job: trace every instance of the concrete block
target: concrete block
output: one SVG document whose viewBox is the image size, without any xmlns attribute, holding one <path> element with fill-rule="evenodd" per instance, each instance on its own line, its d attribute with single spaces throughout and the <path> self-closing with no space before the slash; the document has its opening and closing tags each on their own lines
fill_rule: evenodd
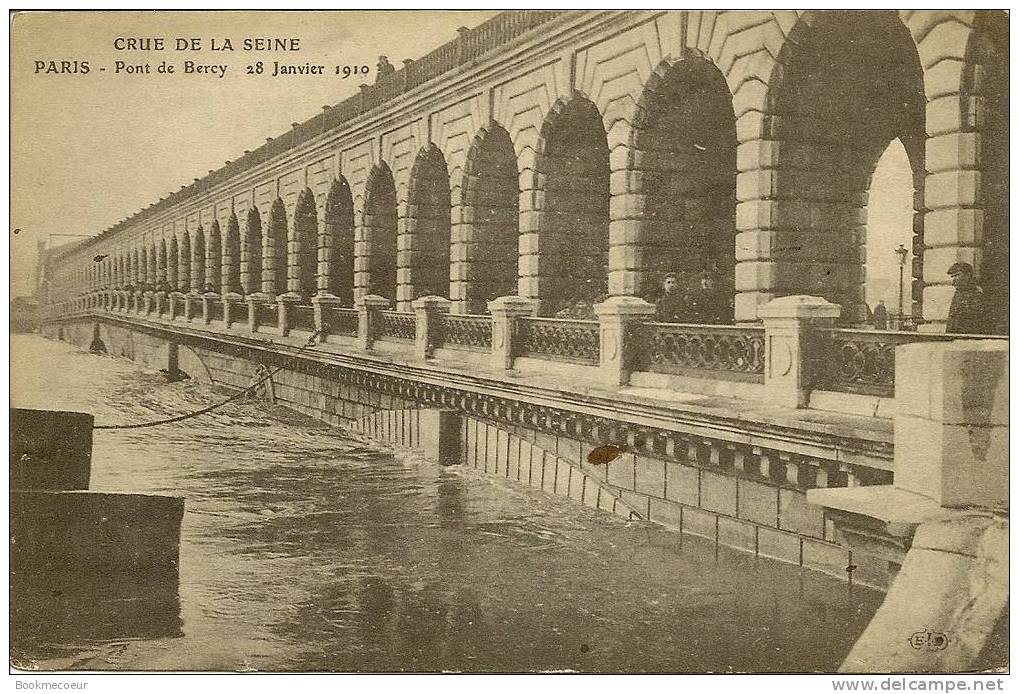
<svg viewBox="0 0 1019 694">
<path fill-rule="evenodd" d="M 636 483 L 635 490 L 646 495 L 661 498 L 665 498 L 665 461 L 637 455 L 635 459 L 635 473 Z"/>
<path fill-rule="evenodd" d="M 804 567 L 842 578 L 847 578 L 845 569 L 849 564 L 848 551 L 840 546 L 819 540 L 812 540 L 803 538 L 803 563 Z"/>
<path fill-rule="evenodd" d="M 582 459 L 581 454 L 581 445 L 579 441 L 561 436 L 557 438 L 555 451 L 558 456 L 567 460 L 575 464 L 580 464 Z"/>
<path fill-rule="evenodd" d="M 635 455 L 631 453 L 624 453 L 616 459 L 607 464 L 608 482 L 611 485 L 623 489 L 632 490 L 636 489 L 634 476 L 635 470 Z"/>
<path fill-rule="evenodd" d="M 800 491 L 782 488 L 779 492 L 779 527 L 802 535 L 819 538 L 824 538 L 824 524 L 823 511 L 820 507 L 808 504 L 805 493 Z"/>
<path fill-rule="evenodd" d="M 736 478 L 729 476 L 723 475 L 702 469 L 700 483 L 700 508 L 735 517 L 736 513 Z"/>
<path fill-rule="evenodd" d="M 669 501 L 655 498 L 650 498 L 649 502 L 650 510 L 650 516 L 649 520 L 663 525 L 672 529 L 679 530 L 684 514 L 684 508 L 679 504 L 673 503 Z"/>
<path fill-rule="evenodd" d="M 738 494 L 738 502 L 737 517 L 773 527 L 778 527 L 779 501 L 779 490 L 777 486 L 765 484 L 744 478 L 737 478 Z"/>
<path fill-rule="evenodd" d="M 582 503 L 584 496 L 584 491 L 586 483 L 586 477 L 580 469 L 568 465 L 569 478 L 568 483 L 568 494 L 569 498 Z"/>
<path fill-rule="evenodd" d="M 796 535 L 775 530 L 764 527 L 758 527 L 758 556 L 767 557 L 794 564 L 800 564 L 800 547 L 802 540 Z"/>
<path fill-rule="evenodd" d="M 567 496 L 569 492 L 569 487 L 571 468 L 569 464 L 562 460 L 557 459 L 554 473 L 554 493 L 561 496 Z"/>
<path fill-rule="evenodd" d="M 683 512 L 683 532 L 694 535 L 711 539 L 713 540 L 716 535 L 716 514 L 690 507 L 684 507 Z"/>
<path fill-rule="evenodd" d="M 756 554 L 757 546 L 757 533 L 754 525 L 725 516 L 719 516 L 718 520 L 719 542 L 724 545 Z"/>
<path fill-rule="evenodd" d="M 556 489 L 557 467 L 557 460 L 553 454 L 543 452 L 542 459 L 542 466 L 541 489 L 547 493 L 554 494 Z"/>
<path fill-rule="evenodd" d="M 619 497 L 628 505 L 637 511 L 646 519 L 649 517 L 649 504 L 650 500 L 647 496 L 633 492 L 622 490 Z"/>
<path fill-rule="evenodd" d="M 586 506 L 596 509 L 601 508 L 601 501 L 600 496 L 602 493 L 600 488 L 592 479 L 588 478 L 584 481 L 582 502 Z"/>
<path fill-rule="evenodd" d="M 699 494 L 699 486 L 700 468 L 674 463 L 666 463 L 666 486 L 665 496 L 667 500 L 683 503 L 694 506 L 698 506 Z"/>
</svg>

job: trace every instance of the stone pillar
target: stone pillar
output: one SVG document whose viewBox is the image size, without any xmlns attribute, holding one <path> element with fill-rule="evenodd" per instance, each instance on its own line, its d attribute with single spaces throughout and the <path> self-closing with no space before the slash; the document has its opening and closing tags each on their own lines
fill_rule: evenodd
<svg viewBox="0 0 1019 694">
<path fill-rule="evenodd" d="M 184 294 L 178 291 L 174 291 L 169 294 L 168 299 L 169 303 L 168 307 L 169 311 L 169 319 L 174 321 L 178 315 L 179 316 L 183 314 L 186 303 L 186 298 Z"/>
<path fill-rule="evenodd" d="M 735 322 L 740 323 L 752 322 L 761 317 L 758 310 L 773 299 L 778 289 L 779 273 L 779 262 L 772 249 L 791 244 L 782 238 L 781 223 L 777 214 L 779 202 L 774 199 L 773 190 L 776 169 L 779 163 L 779 142 L 775 139 L 770 126 L 772 115 L 749 110 L 742 94 L 740 99 L 734 101 L 734 108 L 748 110 L 745 126 L 739 129 L 737 189 L 735 255 L 735 283 L 736 295 L 734 300 Z"/>
<path fill-rule="evenodd" d="M 281 335 L 285 336 L 289 334 L 290 330 L 290 325 L 288 312 L 290 306 L 296 305 L 300 303 L 302 299 L 301 294 L 294 292 L 288 292 L 277 297 L 278 315 L 278 326 Z"/>
<path fill-rule="evenodd" d="M 161 316 L 165 308 L 167 295 L 165 291 L 160 290 L 153 293 L 154 299 L 154 311 L 157 316 Z"/>
<path fill-rule="evenodd" d="M 961 340 L 952 342 L 915 343 L 896 347 L 895 442 L 895 486 L 934 499 L 942 507 L 990 507 L 1008 504 L 1008 340 Z"/>
<path fill-rule="evenodd" d="M 642 268 L 641 250 L 636 242 L 641 236 L 641 227 L 645 219 L 646 195 L 640 193 L 643 171 L 629 169 L 629 157 L 618 155 L 610 158 L 610 165 L 613 169 L 610 174 L 609 229 L 609 262 L 608 291 L 610 296 L 638 296 L 642 290 Z M 643 152 L 633 151 L 634 162 L 642 162 Z M 620 148 L 620 154 L 629 152 L 624 148 Z"/>
<path fill-rule="evenodd" d="M 426 359 L 431 357 L 434 349 L 436 333 L 441 316 L 450 313 L 451 302 L 444 297 L 429 295 L 413 300 L 411 305 L 416 317 L 415 346 L 415 356 L 421 359 Z"/>
<path fill-rule="evenodd" d="M 628 383 L 634 361 L 636 345 L 631 344 L 628 333 L 629 324 L 653 320 L 656 310 L 655 306 L 640 298 L 631 296 L 614 296 L 593 307 L 599 321 L 600 343 L 600 368 L 604 381 L 611 385 L 624 385 Z"/>
<path fill-rule="evenodd" d="M 143 312 L 147 315 L 151 313 L 154 309 L 154 292 L 150 289 L 146 289 L 142 295 L 143 303 Z"/>
<path fill-rule="evenodd" d="M 202 294 L 202 310 L 203 322 L 207 325 L 211 322 L 210 307 L 210 302 L 219 298 L 219 294 L 213 291 L 209 291 Z"/>
<path fill-rule="evenodd" d="M 358 345 L 361 349 L 368 350 L 372 349 L 375 337 L 376 330 L 380 317 L 380 312 L 390 308 L 391 304 L 390 300 L 377 295 L 366 295 L 355 300 L 355 306 L 359 312 Z"/>
<path fill-rule="evenodd" d="M 260 306 L 269 306 L 276 305 L 273 298 L 261 292 L 249 295 L 246 299 L 248 305 L 249 315 L 249 328 L 251 332 L 258 332 L 261 325 L 259 321 L 257 308 Z M 277 325 L 272 327 L 278 327 L 279 321 L 277 315 Z"/>
<path fill-rule="evenodd" d="M 228 291 L 222 295 L 223 307 L 223 313 L 224 327 L 229 328 L 233 324 L 232 312 L 232 308 L 244 302 L 242 295 L 232 291 Z"/>
<path fill-rule="evenodd" d="M 778 298 L 758 308 L 757 315 L 763 319 L 765 330 L 765 391 L 769 402 L 775 405 L 798 408 L 808 406 L 811 388 L 811 366 L 812 351 L 818 344 L 811 334 L 815 330 L 831 329 L 842 308 L 822 298 L 802 295 L 795 295 Z"/>
<path fill-rule="evenodd" d="M 341 306 L 342 300 L 324 290 L 320 289 L 320 293 L 313 297 L 311 301 L 313 307 L 314 323 L 316 328 L 319 332 L 318 342 L 326 342 L 330 331 L 330 327 L 324 319 L 323 309 Z"/>
<path fill-rule="evenodd" d="M 492 318 L 492 348 L 491 357 L 493 367 L 497 369 L 512 369 L 514 362 L 513 346 L 514 348 L 515 322 L 518 318 L 538 316 L 540 304 L 538 300 L 525 298 L 517 296 L 504 296 L 488 302 L 488 308 Z"/>
</svg>

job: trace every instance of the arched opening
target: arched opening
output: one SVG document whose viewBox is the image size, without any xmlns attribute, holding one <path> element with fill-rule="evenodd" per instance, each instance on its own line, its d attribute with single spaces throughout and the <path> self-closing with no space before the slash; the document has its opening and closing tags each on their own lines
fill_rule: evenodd
<svg viewBox="0 0 1019 694">
<path fill-rule="evenodd" d="M 235 293 L 241 293 L 243 289 L 240 280 L 240 236 L 239 223 L 236 214 L 232 212 L 228 220 L 227 229 L 223 243 L 223 267 L 226 274 L 224 278 L 223 287 L 226 292 Z"/>
<path fill-rule="evenodd" d="M 366 232 L 369 280 L 368 285 L 370 294 L 376 294 L 393 300 L 396 296 L 397 276 L 397 204 L 395 184 L 389 167 L 382 163 L 374 169 L 368 180 L 363 224 Z"/>
<path fill-rule="evenodd" d="M 463 185 L 464 193 L 465 216 L 469 219 L 469 230 L 462 240 L 465 244 L 466 285 L 464 294 L 468 313 L 483 313 L 487 311 L 487 302 L 501 296 L 517 294 L 519 227 L 519 186 L 516 154 L 509 133 L 499 125 L 494 124 L 475 141 L 468 155 Z"/>
<path fill-rule="evenodd" d="M 1009 50 L 1008 18 L 1004 13 L 995 11 L 979 11 L 968 50 L 966 78 L 962 97 L 966 123 L 979 134 L 979 163 L 980 179 L 977 195 L 977 206 L 982 212 L 980 241 L 981 245 L 977 280 L 983 291 L 983 303 L 988 314 L 987 331 L 999 334 L 1009 333 Z"/>
<path fill-rule="evenodd" d="M 313 192 L 306 187 L 300 194 L 295 206 L 293 228 L 294 232 L 293 257 L 290 258 L 291 278 L 296 280 L 296 290 L 305 300 L 309 300 L 316 292 L 317 263 L 318 253 L 318 224 L 316 203 Z"/>
<path fill-rule="evenodd" d="M 179 264 L 180 260 L 179 255 L 180 251 L 176 236 L 171 235 L 167 253 L 167 283 L 171 291 L 179 289 Z"/>
<path fill-rule="evenodd" d="M 218 220 L 213 220 L 207 239 L 205 281 L 204 288 L 205 292 L 219 292 L 222 279 L 221 273 L 222 265 L 221 229 Z"/>
<path fill-rule="evenodd" d="M 191 290 L 196 293 L 202 292 L 206 282 L 206 268 L 205 237 L 203 228 L 200 225 L 195 231 L 193 242 L 191 246 L 192 253 L 191 272 Z"/>
<path fill-rule="evenodd" d="M 264 255 L 263 284 L 263 292 L 270 294 L 286 292 L 287 286 L 287 248 L 288 228 L 286 210 L 282 199 L 276 198 L 273 203 L 269 214 L 267 242 Z"/>
<path fill-rule="evenodd" d="M 402 250 L 400 266 L 408 269 L 410 287 L 406 300 L 428 295 L 448 297 L 450 276 L 450 195 L 448 173 L 444 157 L 437 147 L 432 146 L 419 153 L 412 168 L 408 193 L 408 218 L 404 230 L 405 240 L 399 244 Z"/>
<path fill-rule="evenodd" d="M 193 270 L 191 243 L 189 231 L 185 230 L 182 235 L 179 250 L 179 271 L 177 288 L 182 292 L 187 292 L 191 286 L 191 277 Z"/>
<path fill-rule="evenodd" d="M 842 321 L 852 323 L 867 320 L 865 251 L 867 199 L 877 161 L 893 140 L 899 139 L 908 155 L 914 182 L 922 181 L 925 137 L 925 102 L 922 71 L 913 38 L 894 11 L 835 11 L 818 13 L 813 22 L 801 22 L 790 37 L 784 69 L 776 77 L 769 99 L 775 114 L 775 137 L 779 142 L 779 160 L 771 195 L 776 199 L 774 218 L 779 224 L 770 241 L 774 268 L 774 293 L 819 295 L 842 306 Z M 920 235 L 923 223 L 918 219 L 914 229 Z M 895 245 L 884 252 L 894 253 Z"/>
<path fill-rule="evenodd" d="M 697 293 L 703 272 L 715 274 L 716 289 L 725 299 L 715 302 L 719 307 L 731 305 L 734 292 L 736 160 L 736 132 L 730 92 L 722 73 L 708 60 L 693 58 L 677 62 L 649 86 L 642 105 L 646 120 L 635 135 L 635 150 L 643 156 L 639 168 L 646 202 L 636 250 L 641 282 L 640 292 L 650 298 L 656 294 L 666 273 L 676 273 L 680 293 Z M 712 322 L 730 322 L 731 310 L 712 318 Z"/>
<path fill-rule="evenodd" d="M 149 285 L 150 281 L 149 273 L 149 265 L 148 260 L 149 256 L 147 248 L 143 247 L 140 251 L 138 258 L 139 268 L 139 283 L 143 291 L 150 289 Z"/>
<path fill-rule="evenodd" d="M 168 254 L 167 245 L 165 239 L 160 239 L 158 246 L 157 265 L 157 285 L 156 289 L 159 291 L 168 291 L 167 279 L 168 275 Z"/>
<path fill-rule="evenodd" d="M 354 269 L 354 215 L 352 193 L 344 177 L 332 182 L 326 201 L 325 212 L 324 236 L 328 239 L 322 245 L 329 250 L 327 291 L 340 299 L 343 305 L 349 306 L 353 305 Z"/>
<path fill-rule="evenodd" d="M 914 195 L 913 173 L 909 158 L 901 141 L 897 137 L 888 146 L 878 161 L 871 179 L 867 199 L 865 236 L 863 240 L 865 263 L 864 298 L 871 315 L 873 326 L 883 329 L 901 324 L 896 317 L 910 315 L 912 298 L 910 283 L 913 253 Z M 901 247 L 905 249 L 905 253 L 895 252 Z"/>
<path fill-rule="evenodd" d="M 262 227 L 260 215 L 257 207 L 252 206 L 247 213 L 244 239 L 242 249 L 241 274 L 244 294 L 251 294 L 259 291 L 262 278 Z"/>
<path fill-rule="evenodd" d="M 548 314 L 580 304 L 590 305 L 601 300 L 607 294 L 609 203 L 609 151 L 600 113 L 595 105 L 587 99 L 577 96 L 543 126 L 541 166 L 546 177 L 545 202 L 539 229 L 539 274 L 542 287 L 542 312 Z"/>
</svg>

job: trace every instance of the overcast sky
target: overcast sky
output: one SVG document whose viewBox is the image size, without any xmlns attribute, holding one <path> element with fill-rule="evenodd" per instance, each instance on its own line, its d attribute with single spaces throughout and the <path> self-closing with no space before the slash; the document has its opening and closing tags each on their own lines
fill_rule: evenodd
<svg viewBox="0 0 1019 694">
<path fill-rule="evenodd" d="M 384 54 L 398 68 L 404 58 L 417 58 L 456 36 L 457 26 L 476 26 L 496 12 L 440 11 L 400 12 L 87 12 L 25 13 L 15 16 L 12 34 L 11 230 L 11 274 L 13 296 L 31 292 L 37 240 L 53 234 L 96 234 L 187 183 L 263 144 L 266 136 L 273 136 L 357 92 L 361 82 L 374 82 L 377 57 Z M 299 53 L 254 53 L 241 50 L 244 37 L 299 37 Z M 229 65 L 226 76 L 157 74 L 157 66 L 164 60 L 181 68 L 188 59 L 201 63 Z M 327 65 L 325 75 L 270 78 L 272 61 Z M 36 61 L 76 61 L 89 61 L 90 74 L 36 74 Z M 114 46 L 116 38 L 165 38 L 167 49 L 160 51 L 117 51 Z M 151 65 L 149 75 L 114 74 L 116 60 Z M 368 77 L 337 77 L 334 66 L 368 64 L 372 70 Z M 175 37 L 203 39 L 201 52 L 173 50 Z M 261 59 L 267 71 L 261 76 L 244 75 L 244 66 Z M 220 44 L 229 37 L 235 51 L 209 51 L 212 38 Z M 52 237 L 51 245 L 76 240 L 71 237 Z"/>
</svg>

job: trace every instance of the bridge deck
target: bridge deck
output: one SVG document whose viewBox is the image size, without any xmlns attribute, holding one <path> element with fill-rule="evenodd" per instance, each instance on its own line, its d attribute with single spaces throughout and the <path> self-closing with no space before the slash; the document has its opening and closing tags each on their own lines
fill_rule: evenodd
<svg viewBox="0 0 1019 694">
<path fill-rule="evenodd" d="M 889 419 L 818 410 L 777 407 L 758 400 L 689 393 L 671 389 L 625 386 L 612 387 L 597 379 L 595 367 L 566 366 L 535 360 L 520 360 L 520 367 L 511 371 L 498 369 L 475 353 L 447 349 L 439 350 L 439 359 L 417 360 L 411 343 L 378 342 L 370 353 L 358 348 L 354 338 L 331 336 L 328 341 L 302 353 L 304 358 L 328 364 L 506 397 L 536 405 L 605 417 L 643 426 L 745 445 L 774 448 L 828 460 L 890 470 L 894 423 Z M 307 342 L 308 332 L 285 336 L 162 319 L 98 312 L 96 318 L 159 332 L 170 338 L 175 334 L 194 340 L 226 343 L 279 352 L 294 352 Z"/>
</svg>

